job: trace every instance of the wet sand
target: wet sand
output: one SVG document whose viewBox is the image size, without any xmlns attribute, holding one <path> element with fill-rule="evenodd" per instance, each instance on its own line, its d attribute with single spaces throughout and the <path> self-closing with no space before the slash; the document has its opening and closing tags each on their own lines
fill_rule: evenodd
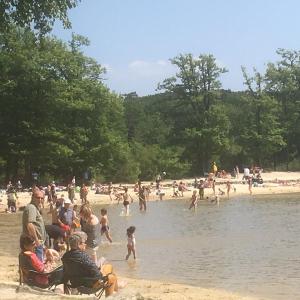
<svg viewBox="0 0 300 300">
<path fill-rule="evenodd" d="M 226 299 L 230 300 L 239 299 L 250 300 L 255 298 L 246 297 L 220 290 L 208 289 L 164 282 L 160 282 L 138 279 L 122 278 L 122 274 L 120 274 L 121 279 L 127 281 L 127 286 L 119 292 L 115 299 L 198 299 L 217 300 Z M 1 299 L 16 299 L 22 296 L 22 299 L 34 299 L 39 297 L 39 293 L 34 294 L 26 288 L 21 290 L 20 293 L 16 293 L 18 277 L 18 263 L 15 254 L 18 236 L 11 232 L 18 232 L 13 216 L 4 213 L 0 215 L 0 230 L 1 238 L 0 251 L 0 283 Z M 263 173 L 262 176 L 265 182 L 262 187 L 252 187 L 253 195 L 268 194 L 291 193 L 296 193 L 300 192 L 300 172 L 273 172 L 271 173 Z M 240 180 L 232 179 L 232 188 L 230 194 L 230 198 L 242 195 L 249 195 L 247 184 L 240 183 Z M 88 199 L 92 204 L 110 204 L 111 202 L 108 195 L 95 195 L 94 191 L 90 191 Z M 18 206 L 25 206 L 30 200 L 30 193 L 19 193 Z M 216 189 L 220 188 L 226 192 L 225 183 L 228 179 L 217 179 L 217 184 Z M 165 188 L 166 195 L 163 200 L 172 199 L 172 188 Z M 192 193 L 193 188 L 189 186 L 189 190 L 184 193 L 184 199 L 190 198 Z M 66 299 L 71 297 L 61 296 L 55 296 L 50 294 L 49 299 Z M 3 196 L 0 208 L 2 211 L 5 209 L 6 197 Z M 208 188 L 205 191 L 205 196 L 209 197 L 212 196 L 212 189 Z M 150 201 L 155 201 L 158 197 L 153 193 L 150 197 Z M 162 184 L 170 185 L 172 181 L 165 180 Z M 226 201 L 228 196 L 222 196 L 220 201 Z M 136 201 L 137 199 L 132 190 L 130 192 Z M 182 181 L 192 183 L 193 179 Z M 47 293 L 42 297 L 48 299 Z M 66 191 L 59 194 L 67 195 Z M 21 218 L 21 212 L 16 215 Z M 88 297 L 80 297 L 80 299 L 84 299 Z M 77 198 L 80 195 L 76 194 Z M 234 193 L 234 186 L 236 190 Z M 261 297 L 256 299 L 262 299 Z"/>
</svg>

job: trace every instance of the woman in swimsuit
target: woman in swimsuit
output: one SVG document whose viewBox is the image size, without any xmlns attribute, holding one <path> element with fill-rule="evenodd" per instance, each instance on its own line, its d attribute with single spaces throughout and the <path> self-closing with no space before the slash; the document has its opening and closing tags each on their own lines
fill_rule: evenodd
<svg viewBox="0 0 300 300">
<path fill-rule="evenodd" d="M 81 207 L 80 211 L 81 223 L 82 231 L 86 233 L 87 234 L 86 247 L 86 251 L 94 262 L 97 264 L 97 252 L 100 242 L 100 224 L 99 220 L 96 215 L 94 215 L 89 205 L 85 204 Z"/>
</svg>

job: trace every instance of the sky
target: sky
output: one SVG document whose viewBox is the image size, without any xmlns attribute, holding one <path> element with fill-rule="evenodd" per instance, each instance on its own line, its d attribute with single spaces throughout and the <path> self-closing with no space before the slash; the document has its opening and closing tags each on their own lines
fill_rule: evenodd
<svg viewBox="0 0 300 300">
<path fill-rule="evenodd" d="M 157 93 L 157 85 L 163 80 L 176 74 L 176 68 L 170 63 L 170 59 L 180 54 L 191 53 L 195 56 L 202 54 L 213 54 L 220 66 L 227 68 L 229 72 L 222 75 L 220 79 L 224 89 L 239 90 L 245 89 L 240 66 L 245 66 L 251 75 L 253 66 L 263 73 L 268 62 L 275 62 L 279 60 L 276 50 L 280 48 L 300 50 L 300 0 L 161 0 L 83 0 L 76 8 L 69 11 L 69 18 L 72 24 L 72 30 L 63 29 L 57 22 L 52 33 L 65 41 L 70 40 L 72 32 L 85 36 L 90 40 L 91 45 L 83 50 L 86 55 L 92 57 L 99 63 L 107 69 L 104 83 L 113 91 L 119 94 L 129 93 L 135 91 L 141 96 Z"/>
</svg>

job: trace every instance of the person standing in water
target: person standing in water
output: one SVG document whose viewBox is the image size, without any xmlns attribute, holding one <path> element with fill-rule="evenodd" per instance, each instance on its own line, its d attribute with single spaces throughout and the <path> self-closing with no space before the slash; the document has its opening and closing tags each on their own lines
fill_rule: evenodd
<svg viewBox="0 0 300 300">
<path fill-rule="evenodd" d="M 99 220 L 96 215 L 94 215 L 90 207 L 86 204 L 83 204 L 80 210 L 81 223 L 82 231 L 86 233 L 87 237 L 86 244 L 86 251 L 92 260 L 97 264 L 97 252 L 100 242 L 100 224 Z"/>
<path fill-rule="evenodd" d="M 147 207 L 146 208 L 145 192 L 144 194 L 145 189 L 142 185 L 141 181 L 139 181 L 138 188 L 139 205 L 140 211 L 146 211 Z"/>
<path fill-rule="evenodd" d="M 252 195 L 252 185 L 253 183 L 252 178 L 253 177 L 249 176 L 248 181 L 248 187 L 250 195 Z"/>
<path fill-rule="evenodd" d="M 194 190 L 191 198 L 191 203 L 189 209 L 195 208 L 193 209 L 196 210 L 197 204 L 197 192 L 198 191 Z"/>
<path fill-rule="evenodd" d="M 129 215 L 129 198 L 131 198 L 131 204 L 133 201 L 133 197 L 132 199 L 131 195 L 128 194 L 128 189 L 126 186 L 124 189 L 124 192 L 122 196 L 123 196 L 123 203 L 125 210 L 125 215 Z"/>
<path fill-rule="evenodd" d="M 231 191 L 231 185 L 230 181 L 227 181 L 226 183 L 227 191 L 227 196 L 229 200 L 230 189 Z"/>
<path fill-rule="evenodd" d="M 108 239 L 110 243 L 112 243 L 112 239 L 109 233 L 109 224 L 108 220 L 107 211 L 106 209 L 101 209 L 101 218 L 100 222 L 101 226 L 101 235 L 105 234 L 106 238 Z"/>
<path fill-rule="evenodd" d="M 127 230 L 127 246 L 128 254 L 126 255 L 126 259 L 127 261 L 130 256 L 132 252 L 133 254 L 134 259 L 136 259 L 136 243 L 134 233 L 136 228 L 134 227 L 136 226 L 130 226 Z"/>
<path fill-rule="evenodd" d="M 214 178 L 212 181 L 212 188 L 214 196 L 216 194 L 215 191 L 215 187 L 216 181 Z"/>
</svg>

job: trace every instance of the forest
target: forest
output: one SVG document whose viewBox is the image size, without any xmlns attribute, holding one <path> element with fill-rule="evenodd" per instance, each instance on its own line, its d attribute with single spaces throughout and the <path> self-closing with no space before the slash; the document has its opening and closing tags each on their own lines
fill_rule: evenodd
<svg viewBox="0 0 300 300">
<path fill-rule="evenodd" d="M 55 180 L 63 182 L 75 176 L 82 179 L 84 173 L 89 175 L 85 178 L 98 181 L 133 182 L 137 180 L 153 180 L 156 174 L 166 172 L 166 177 L 175 179 L 190 176 L 201 176 L 209 172 L 213 160 L 220 168 L 231 172 L 235 164 L 240 167 L 254 165 L 271 170 L 300 170 L 300 50 L 275 49 L 278 59 L 274 62 L 266 62 L 266 69 L 264 73 L 241 67 L 241 75 L 244 79 L 245 91 L 223 90 L 220 79 L 231 71 L 218 66 L 215 55 L 201 53 L 197 56 L 187 53 L 180 53 L 169 60 L 177 69 L 175 76 L 158 83 L 156 94 L 140 97 L 135 92 L 119 95 L 111 91 L 104 83 L 105 68 L 94 59 L 84 54 L 84 49 L 90 45 L 86 37 L 74 34 L 69 42 L 65 42 L 51 35 L 51 27 L 55 18 L 63 19 L 65 26 L 69 26 L 66 11 L 76 5 L 77 1 L 57 1 L 63 5 L 43 14 L 34 11 L 27 21 L 28 14 L 16 14 L 18 10 L 11 11 L 9 7 L 1 7 L 0 36 L 0 183 L 18 179 L 30 185 L 33 174 L 37 173 L 41 184 Z M 69 3 L 71 7 L 63 6 L 64 2 Z M 47 10 L 53 1 L 48 1 Z"/>
</svg>

